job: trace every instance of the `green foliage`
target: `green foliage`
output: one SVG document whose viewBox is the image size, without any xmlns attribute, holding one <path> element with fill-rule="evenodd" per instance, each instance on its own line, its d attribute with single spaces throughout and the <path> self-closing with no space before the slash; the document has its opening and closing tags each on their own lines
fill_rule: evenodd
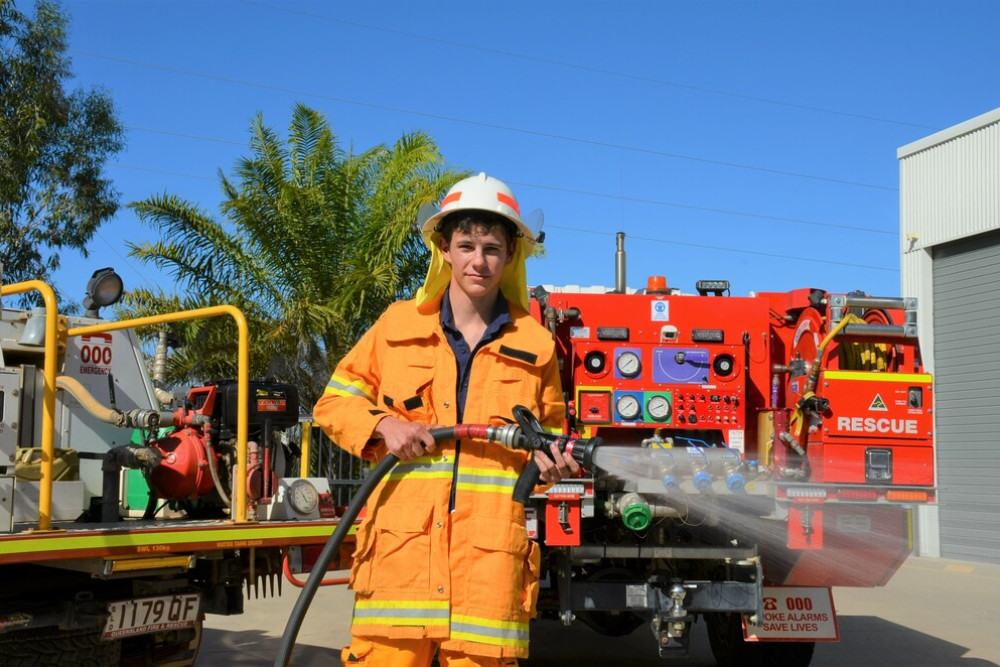
<svg viewBox="0 0 1000 667">
<path fill-rule="evenodd" d="M 243 310 L 251 330 L 251 377 L 272 377 L 298 385 L 305 405 L 317 398 L 336 363 L 393 300 L 411 295 L 422 280 L 428 253 L 414 226 L 417 210 L 423 203 L 437 201 L 464 173 L 448 169 L 431 137 L 419 132 L 406 134 L 391 146 L 378 145 L 357 155 L 343 149 L 323 115 L 303 105 L 296 105 L 285 141 L 258 116 L 250 123 L 250 155 L 240 160 L 230 176 L 219 172 L 223 198 L 220 221 L 173 194 L 156 195 L 129 205 L 144 223 L 161 230 L 160 242 L 131 245 L 131 255 L 158 266 L 175 280 L 183 296 L 139 290 L 128 294 L 121 315 L 133 317 L 228 303 Z M 234 376 L 236 328 L 220 320 L 172 326 L 173 333 L 183 344 L 168 365 L 168 380 L 176 383 Z"/>
<path fill-rule="evenodd" d="M 109 95 L 101 89 L 66 91 L 64 87 L 71 77 L 70 60 L 65 53 L 67 19 L 56 2 L 45 0 L 37 2 L 33 19 L 17 11 L 12 0 L 0 0 L 0 239 L 0 263 L 7 283 L 33 279 L 47 280 L 60 263 L 59 249 L 70 248 L 86 254 L 86 245 L 101 224 L 116 213 L 119 195 L 101 174 L 105 161 L 123 148 L 123 131 Z"/>
</svg>

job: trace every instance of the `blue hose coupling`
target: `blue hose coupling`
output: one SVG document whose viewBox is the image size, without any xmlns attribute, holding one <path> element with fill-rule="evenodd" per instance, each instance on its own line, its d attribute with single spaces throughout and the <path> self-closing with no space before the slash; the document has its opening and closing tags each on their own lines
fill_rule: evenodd
<svg viewBox="0 0 1000 667">
<path fill-rule="evenodd" d="M 693 482 L 694 486 L 698 491 L 703 492 L 709 490 L 712 485 L 712 477 L 708 472 L 700 471 L 693 476 Z"/>
<path fill-rule="evenodd" d="M 746 481 L 743 475 L 737 472 L 733 472 L 728 475 L 726 479 L 726 486 L 729 491 L 735 493 L 745 492 Z"/>
<path fill-rule="evenodd" d="M 662 479 L 663 486 L 668 490 L 673 491 L 679 489 L 679 483 L 673 475 L 667 474 Z"/>
</svg>

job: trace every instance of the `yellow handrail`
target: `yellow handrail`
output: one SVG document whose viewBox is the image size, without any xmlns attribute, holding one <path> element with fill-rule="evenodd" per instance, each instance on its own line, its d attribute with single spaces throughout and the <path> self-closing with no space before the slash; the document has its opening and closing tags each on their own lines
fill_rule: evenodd
<svg viewBox="0 0 1000 667">
<path fill-rule="evenodd" d="M 311 420 L 300 422 L 301 429 L 300 448 L 300 477 L 304 478 L 309 477 L 309 471 L 311 440 L 311 432 L 313 424 Z"/>
<path fill-rule="evenodd" d="M 0 294 L 5 295 L 18 294 L 34 290 L 40 291 L 46 307 L 44 353 L 43 386 L 43 412 L 39 490 L 39 514 L 38 531 L 52 531 L 52 509 L 54 438 L 54 423 L 55 411 L 58 338 L 58 315 L 56 298 L 53 288 L 38 279 L 23 282 L 0 286 Z"/>
<path fill-rule="evenodd" d="M 229 314 L 236 322 L 238 333 L 238 366 L 237 373 L 238 395 L 237 436 L 238 456 L 234 503 L 236 512 L 235 523 L 247 523 L 246 481 L 248 460 L 247 445 L 249 386 L 248 381 L 249 353 L 248 344 L 249 338 L 246 320 L 242 312 L 233 306 L 221 305 L 179 312 L 71 328 L 67 333 L 68 336 L 75 336 L 187 320 L 205 318 Z"/>
</svg>

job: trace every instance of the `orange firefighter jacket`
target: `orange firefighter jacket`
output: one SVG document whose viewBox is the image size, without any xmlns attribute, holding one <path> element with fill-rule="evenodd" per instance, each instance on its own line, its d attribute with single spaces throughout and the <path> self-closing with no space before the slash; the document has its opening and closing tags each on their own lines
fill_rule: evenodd
<svg viewBox="0 0 1000 667">
<path fill-rule="evenodd" d="M 528 627 L 537 596 L 540 555 L 538 545 L 526 536 L 524 506 L 511 500 L 515 483 L 530 454 L 479 440 L 439 442 L 435 453 L 398 464 L 375 489 L 368 502 L 366 517 L 359 527 L 350 584 L 356 593 L 352 633 L 357 635 L 440 639 L 445 649 L 493 657 L 527 657 Z M 339 364 L 314 410 L 314 419 L 334 442 L 357 456 L 378 459 L 388 451 L 371 437 L 377 423 L 385 414 L 430 425 L 449 426 L 456 422 L 457 362 L 439 322 L 439 311 L 421 315 L 413 300 L 394 303 Z M 498 336 L 477 350 L 473 356 L 463 422 L 470 424 L 509 422 L 514 405 L 526 405 L 546 427 L 558 432 L 563 426 L 565 407 L 552 335 L 516 305 L 510 303 L 512 323 L 505 325 Z"/>
</svg>

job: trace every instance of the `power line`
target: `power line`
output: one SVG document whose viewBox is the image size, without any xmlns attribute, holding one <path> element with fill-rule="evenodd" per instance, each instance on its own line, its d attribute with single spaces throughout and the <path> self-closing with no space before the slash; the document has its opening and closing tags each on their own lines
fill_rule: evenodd
<svg viewBox="0 0 1000 667">
<path fill-rule="evenodd" d="M 936 131 L 941 128 L 927 125 L 791 102 L 698 86 L 647 76 L 542 57 L 419 34 L 386 27 L 367 24 L 250 0 L 241 0 L 245 4 L 252 5 L 272 10 L 314 18 L 368 30 L 381 32 L 460 48 L 567 68 L 624 79 L 666 86 L 703 93 L 833 115 L 876 122 Z"/>
<path fill-rule="evenodd" d="M 729 209 L 693 205 L 663 200 L 628 196 L 609 193 L 515 180 L 507 180 L 509 184 L 545 190 L 621 201 L 712 213 L 716 214 L 745 217 L 778 222 L 782 222 L 850 231 L 895 236 L 898 232 L 873 228 L 810 220 L 801 218 L 782 216 Z M 229 140 L 217 139 L 176 131 L 157 130 L 134 127 L 132 129 L 197 140 L 216 141 L 220 143 L 240 143 Z M 207 177 L 119 164 L 121 168 L 202 180 L 216 180 Z"/>
<path fill-rule="evenodd" d="M 898 272 L 897 269 L 851 263 L 784 255 L 748 250 L 689 243 L 652 237 L 632 236 L 630 238 L 657 243 L 695 248 L 703 250 L 728 252 L 788 260 L 801 261 L 891 272 Z M 145 171 L 201 180 L 213 180 L 196 175 L 147 169 L 130 165 L 115 164 L 114 167 L 133 170 Z M 611 233 L 549 223 L 546 228 L 606 236 L 612 236 Z M 527 183 L 512 183 L 534 187 L 572 192 L 580 194 L 613 198 L 617 196 Z M 652 200 L 636 200 L 649 203 L 673 206 L 671 203 Z M 692 208 L 714 212 L 725 212 L 727 211 L 677 205 L 684 208 Z M 864 228 L 851 228 L 856 230 L 878 233 L 888 233 Z M 793 221 L 796 219 L 786 219 L 763 215 L 762 218 Z M 756 217 L 755 214 L 746 214 L 738 212 L 726 212 L 745 216 Z M 801 221 L 807 224 L 824 224 Z"/>
<path fill-rule="evenodd" d="M 468 125 L 593 146 L 656 156 L 753 171 L 893 192 L 898 191 L 896 187 L 861 182 L 719 160 L 577 137 L 515 127 L 511 126 L 413 110 L 338 97 L 217 75 L 171 67 L 124 58 L 74 49 L 69 49 L 75 54 L 188 76 L 299 96 L 311 97 L 332 102 Z"/>
<path fill-rule="evenodd" d="M 629 236 L 629 238 L 656 243 L 694 248 L 702 250 L 731 252 L 737 254 L 746 254 L 778 259 L 806 262 L 811 264 L 820 263 L 847 267 L 898 273 L 898 269 L 886 267 L 866 265 L 844 262 L 778 254 L 749 250 L 699 244 L 641 236 Z M 548 227 L 561 230 L 612 237 L 614 233 L 557 225 L 549 225 Z"/>
<path fill-rule="evenodd" d="M 727 215 L 731 215 L 783 222 L 869 233 L 896 236 L 899 232 L 862 227 L 816 221 L 799 218 L 778 216 L 735 210 L 706 207 L 654 199 L 635 197 L 548 185 L 510 180 L 506 180 L 510 184 L 566 193 L 583 195 L 622 201 L 685 209 Z"/>
<path fill-rule="evenodd" d="M 175 131 L 149 128 L 131 125 L 126 127 L 129 130 L 136 131 L 195 139 L 199 140 L 241 146 L 246 146 L 246 142 L 218 138 Z"/>
</svg>

